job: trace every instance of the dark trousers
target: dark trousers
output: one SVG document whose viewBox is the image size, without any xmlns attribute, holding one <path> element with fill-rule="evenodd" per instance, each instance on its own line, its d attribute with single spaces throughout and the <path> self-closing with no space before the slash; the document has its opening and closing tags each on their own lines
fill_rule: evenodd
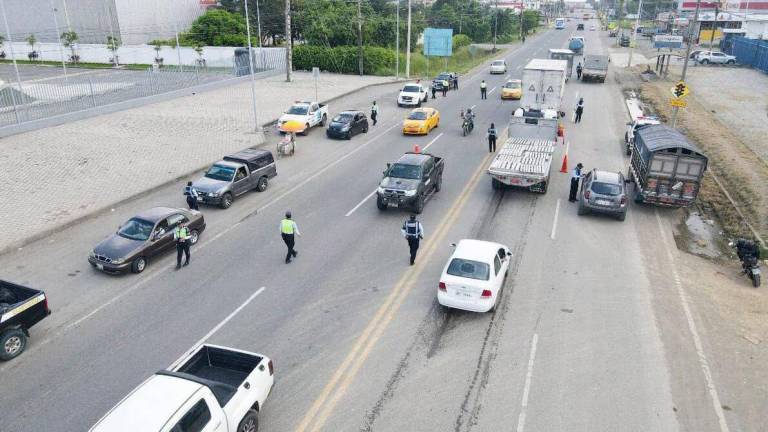
<svg viewBox="0 0 768 432">
<path fill-rule="evenodd" d="M 436 97 L 436 89 L 434 88 L 431 89 L 432 95 L 432 99 L 435 99 Z"/>
<path fill-rule="evenodd" d="M 485 88 L 481 88 L 481 99 L 487 99 L 487 89 Z"/>
<path fill-rule="evenodd" d="M 576 201 L 577 192 L 578 192 L 579 179 L 577 178 L 571 178 L 569 201 L 574 202 Z"/>
<path fill-rule="evenodd" d="M 578 68 L 576 72 L 577 74 L 577 79 L 581 79 L 582 71 L 579 69 Z"/>
<path fill-rule="evenodd" d="M 285 260 L 286 262 L 290 262 L 292 257 L 296 257 L 297 253 L 294 249 L 295 242 L 295 238 L 294 234 L 285 234 L 281 234 L 281 235 L 287 247 L 287 252 Z"/>
<path fill-rule="evenodd" d="M 189 264 L 190 258 L 190 248 L 188 240 L 183 242 L 176 242 L 177 258 L 177 267 L 181 266 L 182 255 L 185 255 L 185 265 Z"/>
<path fill-rule="evenodd" d="M 496 137 L 494 136 L 489 136 L 488 139 L 489 148 L 489 152 L 495 152 L 496 150 Z"/>
<path fill-rule="evenodd" d="M 194 210 L 199 210 L 198 205 L 198 200 L 195 198 L 191 196 L 186 196 L 186 201 L 189 207 L 189 209 Z"/>
<path fill-rule="evenodd" d="M 442 89 L 442 94 L 445 98 L 447 96 L 447 92 L 448 88 L 447 86 L 443 86 Z"/>
<path fill-rule="evenodd" d="M 582 113 L 583 111 L 577 109 L 575 113 L 575 123 L 580 123 L 582 117 Z"/>
<path fill-rule="evenodd" d="M 407 237 L 407 241 L 409 246 L 410 254 L 410 263 L 412 266 L 415 262 L 416 257 L 419 246 L 419 238 L 417 237 Z"/>
<path fill-rule="evenodd" d="M 372 112 L 370 116 L 374 126 L 377 124 L 377 114 Z"/>
<path fill-rule="evenodd" d="M 453 86 L 455 90 L 458 90 L 458 82 L 457 80 L 453 82 Z"/>
</svg>

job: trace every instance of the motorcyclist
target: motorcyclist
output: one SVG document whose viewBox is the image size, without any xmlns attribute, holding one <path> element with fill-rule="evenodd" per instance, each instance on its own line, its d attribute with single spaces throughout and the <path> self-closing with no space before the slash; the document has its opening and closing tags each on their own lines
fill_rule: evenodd
<svg viewBox="0 0 768 432">
<path fill-rule="evenodd" d="M 755 241 L 743 239 L 740 239 L 736 242 L 737 254 L 741 262 L 743 267 L 746 266 L 747 258 L 752 256 L 758 260 L 760 259 L 760 249 Z"/>
<path fill-rule="evenodd" d="M 468 122 L 470 131 L 473 130 L 474 126 L 474 118 L 475 116 L 471 108 L 467 108 L 467 110 L 466 111 L 462 110 L 460 116 L 462 120 Z"/>
</svg>

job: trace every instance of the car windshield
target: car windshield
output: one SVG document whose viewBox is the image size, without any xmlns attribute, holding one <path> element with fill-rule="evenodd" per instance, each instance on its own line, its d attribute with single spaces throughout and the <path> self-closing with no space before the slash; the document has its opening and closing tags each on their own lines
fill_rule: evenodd
<svg viewBox="0 0 768 432">
<path fill-rule="evenodd" d="M 420 90 L 418 86 L 405 86 L 402 91 L 408 93 L 418 93 Z"/>
<path fill-rule="evenodd" d="M 418 165 L 410 165 L 395 163 L 397 164 L 392 165 L 388 173 L 389 177 L 397 178 L 410 179 L 419 179 L 421 175 L 421 167 Z"/>
<path fill-rule="evenodd" d="M 350 113 L 342 113 L 333 118 L 333 122 L 347 123 L 348 122 L 352 119 L 354 115 Z"/>
<path fill-rule="evenodd" d="M 287 114 L 294 115 L 306 115 L 308 111 L 309 107 L 306 105 L 293 105 L 287 112 Z"/>
<path fill-rule="evenodd" d="M 492 64 L 492 65 L 497 66 L 503 66 L 504 64 L 504 62 L 502 61 L 494 61 Z"/>
<path fill-rule="evenodd" d="M 450 80 L 451 78 L 451 76 L 447 74 L 442 74 L 438 76 L 438 79 L 443 80 Z"/>
<path fill-rule="evenodd" d="M 591 188 L 594 193 L 602 195 L 606 195 L 615 196 L 621 194 L 621 186 L 616 184 L 604 183 L 598 182 L 594 182 Z"/>
<path fill-rule="evenodd" d="M 424 120 L 428 117 L 427 116 L 426 112 L 422 111 L 414 111 L 409 114 L 408 119 L 411 120 Z"/>
<path fill-rule="evenodd" d="M 519 82 L 507 82 L 504 87 L 510 89 L 517 89 L 521 88 L 521 83 Z"/>
<path fill-rule="evenodd" d="M 447 272 L 449 275 L 480 280 L 489 280 L 490 268 L 489 264 L 471 260 L 467 260 L 459 258 L 454 258 L 449 265 Z"/>
<path fill-rule="evenodd" d="M 118 234 L 122 237 L 133 240 L 142 241 L 148 240 L 153 230 L 154 224 L 145 220 L 136 218 L 132 218 L 118 230 Z"/>
<path fill-rule="evenodd" d="M 221 181 L 232 181 L 235 173 L 235 169 L 234 167 L 218 165 L 214 165 L 206 172 L 205 177 L 208 178 Z"/>
</svg>

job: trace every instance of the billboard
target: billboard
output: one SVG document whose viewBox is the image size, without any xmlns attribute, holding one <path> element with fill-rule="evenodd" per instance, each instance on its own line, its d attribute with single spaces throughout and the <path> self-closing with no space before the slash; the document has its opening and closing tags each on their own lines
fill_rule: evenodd
<svg viewBox="0 0 768 432">
<path fill-rule="evenodd" d="M 424 32 L 424 56 L 433 56 L 450 57 L 452 54 L 452 43 L 453 29 L 446 29 L 426 28 Z"/>
<path fill-rule="evenodd" d="M 675 48 L 677 49 L 682 48 L 683 42 L 683 36 L 679 35 L 654 35 L 654 48 Z"/>
</svg>

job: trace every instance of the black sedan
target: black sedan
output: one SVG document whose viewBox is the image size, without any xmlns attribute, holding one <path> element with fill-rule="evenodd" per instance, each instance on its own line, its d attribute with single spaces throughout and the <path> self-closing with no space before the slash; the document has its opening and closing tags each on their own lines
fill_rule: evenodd
<svg viewBox="0 0 768 432">
<path fill-rule="evenodd" d="M 326 131 L 326 135 L 331 138 L 343 138 L 349 140 L 355 135 L 361 133 L 367 133 L 369 126 L 366 115 L 360 111 L 343 111 L 333 118 Z"/>
<path fill-rule="evenodd" d="M 162 253 L 174 248 L 174 229 L 183 222 L 187 222 L 190 233 L 190 242 L 193 246 L 198 241 L 200 233 L 205 229 L 206 225 L 203 215 L 198 211 L 164 207 L 155 207 L 138 214 L 119 227 L 118 231 L 99 243 L 89 254 L 88 261 L 94 267 L 107 273 L 115 274 L 128 272 L 141 273 L 146 267 L 150 259 Z"/>
</svg>

